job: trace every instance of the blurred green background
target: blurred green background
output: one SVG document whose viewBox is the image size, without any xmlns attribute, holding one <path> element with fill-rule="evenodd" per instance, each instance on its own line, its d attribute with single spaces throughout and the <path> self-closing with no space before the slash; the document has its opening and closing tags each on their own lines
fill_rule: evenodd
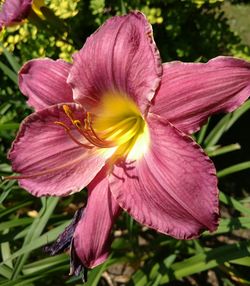
<svg viewBox="0 0 250 286">
<path fill-rule="evenodd" d="M 46 0 L 42 18 L 31 17 L 19 25 L 6 28 L 0 34 L 0 175 L 11 175 L 11 167 L 6 155 L 23 118 L 32 112 L 26 105 L 17 85 L 17 73 L 22 64 L 32 58 L 42 57 L 61 58 L 70 62 L 72 53 L 80 49 L 88 36 L 92 33 L 108 18 L 114 15 L 120 15 L 135 9 L 143 11 L 153 27 L 155 40 L 160 52 L 163 62 L 174 60 L 204 62 L 218 55 L 230 55 L 242 58 L 250 61 L 250 1 L 196 0 L 183 1 L 165 0 L 132 1 L 76 0 Z M 250 200 L 249 196 L 250 186 L 250 138 L 249 133 L 250 101 L 232 114 L 220 115 L 210 119 L 209 123 L 198 133 L 194 135 L 215 163 L 218 171 L 222 219 L 218 230 L 214 234 L 204 233 L 199 240 L 178 241 L 141 226 L 124 213 L 115 226 L 111 257 L 107 262 L 91 271 L 87 285 L 148 285 L 152 286 L 161 285 L 250 285 Z M 41 248 L 48 243 L 53 241 L 69 222 L 77 208 L 86 203 L 86 191 L 66 198 L 49 198 L 37 199 L 18 187 L 15 181 L 2 181 L 0 185 L 0 285 L 8 286 L 13 285 L 82 285 L 80 277 L 68 277 L 69 267 L 69 258 L 66 253 L 49 258 Z"/>
</svg>

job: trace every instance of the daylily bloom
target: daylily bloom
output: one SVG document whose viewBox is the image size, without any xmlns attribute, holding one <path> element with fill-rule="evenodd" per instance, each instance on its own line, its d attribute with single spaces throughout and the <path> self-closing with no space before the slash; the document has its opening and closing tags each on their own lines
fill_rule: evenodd
<svg viewBox="0 0 250 286">
<path fill-rule="evenodd" d="M 28 17 L 29 14 L 32 8 L 32 6 L 34 11 L 38 12 L 40 7 L 43 3 L 43 0 L 3 0 L 0 5 L 0 31 L 1 31 L 3 27 L 10 26 L 21 22 Z"/>
<path fill-rule="evenodd" d="M 73 253 L 85 267 L 92 268 L 101 263 L 107 258 L 110 244 L 110 233 L 115 220 L 122 210 L 126 211 L 137 221 L 162 233 L 181 239 L 188 239 L 196 237 L 206 230 L 214 231 L 217 227 L 219 214 L 217 181 L 215 168 L 212 162 L 200 147 L 189 135 L 200 128 L 210 115 L 215 113 L 233 111 L 247 99 L 250 93 L 250 64 L 242 60 L 229 57 L 217 57 L 206 63 L 191 63 L 173 62 L 161 64 L 159 53 L 153 39 L 152 30 L 144 15 L 138 12 L 133 12 L 127 15 L 109 19 L 93 35 L 89 37 L 81 50 L 73 56 L 73 65 L 60 60 L 42 59 L 31 60 L 23 66 L 19 74 L 19 85 L 22 92 L 29 98 L 28 102 L 36 111 L 23 121 L 9 154 L 14 171 L 21 175 L 16 177 L 21 186 L 35 196 L 66 196 L 88 187 L 89 196 L 86 208 L 70 228 L 73 238 L 70 244 Z M 58 242 L 66 239 L 61 237 Z"/>
<path fill-rule="evenodd" d="M 32 0 L 5 0 L 2 5 L 0 9 L 0 30 L 1 30 L 3 26 L 7 26 L 11 25 L 15 23 L 19 23 L 20 22 L 27 17 L 31 8 L 32 2 Z"/>
</svg>

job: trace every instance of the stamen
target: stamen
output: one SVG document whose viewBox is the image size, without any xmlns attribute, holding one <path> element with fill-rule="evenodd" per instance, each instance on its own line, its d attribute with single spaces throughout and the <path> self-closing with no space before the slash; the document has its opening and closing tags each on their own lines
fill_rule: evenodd
<svg viewBox="0 0 250 286">
<path fill-rule="evenodd" d="M 71 131 L 69 127 L 67 126 L 62 122 L 55 121 L 54 123 L 58 125 L 63 127 L 64 128 L 66 132 L 73 141 L 80 146 L 90 149 L 94 148 L 92 147 L 94 146 L 87 145 L 80 142 L 75 138 L 74 137 L 71 133 Z"/>
<path fill-rule="evenodd" d="M 91 113 L 89 112 L 87 112 L 87 118 L 86 118 L 89 126 L 91 126 L 92 122 Z"/>
<path fill-rule="evenodd" d="M 92 144 L 97 147 L 104 148 L 108 148 L 116 146 L 116 144 L 110 141 L 107 141 L 102 139 L 98 136 L 97 135 L 92 126 L 91 113 L 89 112 L 86 113 L 86 117 L 84 120 L 84 126 L 82 123 L 79 119 L 75 119 L 72 111 L 69 106 L 65 105 L 63 105 L 63 109 L 65 113 L 71 121 L 74 126 L 76 126 L 77 129 L 80 134 L 84 136 L 84 138 Z M 64 123 L 60 124 L 64 126 Z M 70 128 L 66 127 L 68 128 L 67 130 Z"/>
<path fill-rule="evenodd" d="M 98 147 L 103 148 L 107 148 L 114 147 L 118 144 L 112 143 L 114 142 L 104 141 L 99 141 L 98 138 L 93 137 L 92 138 L 91 133 L 87 132 L 83 132 L 82 134 L 89 142 Z"/>
<path fill-rule="evenodd" d="M 63 127 L 66 131 L 70 131 L 70 129 L 67 125 L 62 122 L 58 121 L 55 121 L 54 123 Z"/>
<path fill-rule="evenodd" d="M 59 125 L 63 127 L 69 136 L 73 141 L 79 145 L 89 149 L 94 147 L 107 148 L 113 147 L 116 145 L 112 142 L 111 142 L 100 139 L 94 131 L 91 125 L 91 116 L 89 112 L 87 112 L 87 118 L 84 119 L 85 125 L 84 123 L 84 127 L 82 123 L 79 119 L 75 119 L 72 111 L 69 106 L 65 105 L 63 105 L 63 109 L 68 118 L 70 119 L 72 123 L 77 129 L 80 134 L 88 141 L 95 146 L 91 146 L 82 143 L 75 139 L 71 133 L 71 130 L 65 123 L 57 121 L 55 122 L 54 123 Z"/>
<path fill-rule="evenodd" d="M 105 148 L 118 147 L 116 153 L 117 157 L 126 157 L 132 148 L 138 137 L 137 135 L 141 133 L 143 129 L 142 125 L 144 121 L 139 112 L 117 115 L 117 117 L 109 117 L 109 113 L 97 113 L 97 117 L 93 122 L 92 118 L 92 114 L 89 112 L 84 113 L 83 116 L 85 118 L 79 119 L 75 118 L 74 113 L 68 105 L 63 105 L 63 109 L 66 115 L 79 133 L 92 145 L 101 148 Z M 72 140 L 79 145 L 87 148 L 91 148 L 91 146 L 83 144 L 76 139 L 71 133 L 72 130 L 65 124 L 61 122 L 54 122 L 65 128 L 66 131 Z"/>
<path fill-rule="evenodd" d="M 94 130 L 92 126 L 93 125 L 90 125 L 90 129 L 93 134 L 96 138 L 102 142 L 105 142 L 103 143 L 108 142 L 104 140 L 99 137 Z M 110 141 L 110 143 L 111 143 L 111 142 Z"/>
<path fill-rule="evenodd" d="M 117 123 L 112 125 L 112 126 L 105 129 L 105 135 L 103 136 L 107 137 L 110 136 L 111 133 L 115 130 L 122 129 L 123 126 L 125 126 L 131 121 L 137 120 L 138 117 L 136 116 L 130 116 L 130 117 L 123 119 L 125 120 L 120 121 Z"/>
<path fill-rule="evenodd" d="M 129 156 L 130 151 L 133 149 L 134 145 L 136 142 L 141 133 L 140 129 L 141 130 L 144 123 L 142 120 L 138 119 L 134 131 L 135 132 L 134 135 L 129 138 L 131 138 L 130 140 L 125 142 L 118 147 L 116 151 L 113 155 L 109 160 L 109 164 L 111 164 L 111 165 L 115 163 L 120 159 L 122 158 L 124 162 L 125 161 L 126 161 L 128 156 Z"/>
<path fill-rule="evenodd" d="M 135 123 L 135 125 L 133 121 L 128 124 L 124 125 L 123 128 L 116 130 L 112 133 L 110 134 L 109 138 L 118 138 L 117 140 L 119 143 L 119 145 L 123 144 L 129 141 L 134 135 L 138 133 L 140 126 L 140 119 L 137 119 Z"/>
<path fill-rule="evenodd" d="M 84 128 L 85 130 L 89 130 L 89 125 L 86 119 L 84 119 Z"/>
</svg>

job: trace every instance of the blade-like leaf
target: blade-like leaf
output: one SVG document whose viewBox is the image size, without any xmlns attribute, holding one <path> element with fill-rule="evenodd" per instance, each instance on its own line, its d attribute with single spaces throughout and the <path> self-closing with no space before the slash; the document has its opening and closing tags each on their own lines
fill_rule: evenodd
<svg viewBox="0 0 250 286">
<path fill-rule="evenodd" d="M 15 56 L 9 52 L 9 51 L 4 48 L 3 47 L 3 52 L 9 63 L 15 72 L 18 73 L 18 72 L 20 68 L 20 66 Z"/>
<path fill-rule="evenodd" d="M 24 249 L 26 245 L 27 245 L 35 239 L 40 236 L 44 229 L 58 202 L 59 198 L 51 197 L 46 200 L 45 198 L 41 198 L 42 202 L 44 201 L 43 206 L 40 212 L 38 217 L 34 219 L 29 231 L 26 236 L 23 245 Z M 19 274 L 22 269 L 22 268 L 29 256 L 29 251 L 26 251 L 24 254 L 19 257 L 18 258 L 15 264 L 12 275 L 12 279 L 14 280 Z"/>
<path fill-rule="evenodd" d="M 16 84 L 18 84 L 17 75 L 16 73 L 12 71 L 9 67 L 0 61 L 0 68 L 4 73 L 5 74 Z"/>
<path fill-rule="evenodd" d="M 250 161 L 248 161 L 246 162 L 240 163 L 229 167 L 224 169 L 217 172 L 217 176 L 220 178 L 234 173 L 248 169 L 250 169 Z"/>
<path fill-rule="evenodd" d="M 202 235 L 216 235 L 229 232 L 231 233 L 233 230 L 242 229 L 250 229 L 250 217 L 237 217 L 239 218 L 221 219 L 220 222 L 219 226 L 216 232 L 211 233 L 207 232 Z"/>
<path fill-rule="evenodd" d="M 14 228 L 14 227 L 26 225 L 31 223 L 34 220 L 31 218 L 21 218 L 19 219 L 15 219 L 0 223 L 0 231 L 7 229 Z"/>
<path fill-rule="evenodd" d="M 206 152 L 209 157 L 213 157 L 217 156 L 230 152 L 235 151 L 241 149 L 241 146 L 237 143 L 233 144 L 232 144 L 225 146 L 221 147 L 217 146 L 211 150 L 206 150 Z"/>
<path fill-rule="evenodd" d="M 241 204 L 239 201 L 227 195 L 221 191 L 219 192 L 219 196 L 220 202 L 221 202 L 231 207 L 232 207 L 240 212 L 244 214 L 246 214 L 250 215 L 250 209 Z"/>
</svg>

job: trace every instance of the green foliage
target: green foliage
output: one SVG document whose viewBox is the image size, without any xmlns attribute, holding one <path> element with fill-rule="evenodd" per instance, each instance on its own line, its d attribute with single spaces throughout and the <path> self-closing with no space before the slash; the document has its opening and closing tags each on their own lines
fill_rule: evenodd
<svg viewBox="0 0 250 286">
<path fill-rule="evenodd" d="M 142 10 L 146 14 L 154 29 L 155 40 L 159 48 L 163 60 L 205 61 L 220 54 L 238 56 L 249 59 L 250 55 L 249 42 L 241 42 L 241 34 L 237 25 L 233 27 L 231 10 L 237 16 L 235 2 L 250 11 L 247 1 L 233 1 L 207 0 L 178 1 L 170 0 L 132 0 L 128 1 L 94 0 L 83 1 L 75 0 L 46 0 L 47 8 L 41 9 L 43 17 L 31 17 L 22 24 L 4 29 L 0 35 L 0 76 L 1 80 L 0 101 L 0 175 L 11 175 L 11 168 L 6 155 L 20 123 L 31 111 L 26 105 L 17 85 L 17 72 L 23 63 L 32 58 L 44 56 L 55 58 L 59 57 L 70 61 L 72 53 L 81 47 L 88 36 L 111 15 L 120 15 L 132 9 Z M 124 213 L 117 222 L 111 256 L 107 261 L 90 272 L 87 285 L 108 285 L 108 279 L 122 279 L 126 285 L 166 285 L 170 282 L 180 285 L 208 285 L 209 275 L 213 274 L 220 285 L 249 284 L 250 246 L 246 239 L 250 233 L 249 184 L 242 184 L 241 179 L 249 176 L 250 159 L 243 140 L 239 140 L 242 126 L 243 133 L 248 131 L 244 123 L 249 116 L 250 100 L 233 113 L 211 119 L 195 137 L 215 162 L 218 171 L 222 216 L 220 226 L 215 233 L 204 233 L 200 239 L 188 241 L 178 241 L 140 226 Z M 84 192 L 60 200 L 56 198 L 36 199 L 20 188 L 15 181 L 0 181 L 0 255 L 2 259 L 0 263 L 0 285 L 82 285 L 79 277 L 66 277 L 69 270 L 69 257 L 65 253 L 50 258 L 42 252 L 42 247 L 55 240 L 72 218 L 75 209 L 82 204 Z M 117 275 L 112 274 L 113 266 L 125 270 Z M 249 19 L 244 19 L 245 23 L 249 25 Z M 129 275 L 124 273 L 129 270 Z"/>
</svg>

